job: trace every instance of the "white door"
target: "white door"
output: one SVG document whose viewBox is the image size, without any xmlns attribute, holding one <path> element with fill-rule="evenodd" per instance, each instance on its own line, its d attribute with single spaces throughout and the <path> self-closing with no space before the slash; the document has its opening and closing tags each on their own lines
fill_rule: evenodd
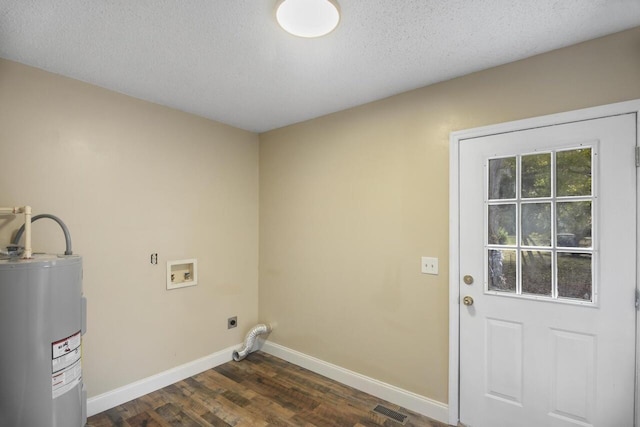
<svg viewBox="0 0 640 427">
<path fill-rule="evenodd" d="M 623 115 L 464 140 L 460 144 L 460 298 L 469 297 L 460 310 L 460 422 L 469 427 L 507 427 L 586 426 L 617 427 L 634 426 L 636 244 L 636 115 Z"/>
</svg>

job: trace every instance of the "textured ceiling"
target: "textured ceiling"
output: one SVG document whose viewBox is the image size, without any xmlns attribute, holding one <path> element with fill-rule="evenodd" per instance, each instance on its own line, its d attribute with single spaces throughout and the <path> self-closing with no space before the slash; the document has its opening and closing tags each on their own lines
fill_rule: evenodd
<svg viewBox="0 0 640 427">
<path fill-rule="evenodd" d="M 282 31 L 275 22 L 273 0 L 0 0 L 0 57 L 19 62 L 252 131 L 261 132 L 319 116 L 427 85 L 640 25 L 640 0 L 339 0 L 343 18 L 338 28 L 327 37 L 316 39 L 295 38 Z"/>
</svg>

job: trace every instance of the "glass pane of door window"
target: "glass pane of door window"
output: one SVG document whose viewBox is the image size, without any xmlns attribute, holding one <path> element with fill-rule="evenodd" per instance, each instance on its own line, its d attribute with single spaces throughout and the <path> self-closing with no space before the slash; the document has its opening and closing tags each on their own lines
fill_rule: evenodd
<svg viewBox="0 0 640 427">
<path fill-rule="evenodd" d="M 597 159 L 595 148 L 582 146 L 578 148 L 500 158 L 488 159 L 487 175 L 487 213 L 486 217 L 487 291 L 527 297 L 541 297 L 548 300 L 571 302 L 594 302 L 594 291 L 593 274 L 594 266 L 593 217 L 595 198 L 593 194 L 593 159 Z"/>
<path fill-rule="evenodd" d="M 556 206 L 557 212 L 557 238 L 556 243 L 558 247 L 573 247 L 588 248 L 592 247 L 592 201 L 576 201 L 574 202 L 558 202 Z"/>
<path fill-rule="evenodd" d="M 521 206 L 521 246 L 536 246 L 551 247 L 551 203 L 523 203 Z"/>
<path fill-rule="evenodd" d="M 562 298 L 568 298 L 592 301 L 592 255 L 587 253 L 558 253 L 557 255 L 557 267 L 558 275 L 557 280 L 558 292 L 558 296 Z"/>
<path fill-rule="evenodd" d="M 488 286 L 490 291 L 516 292 L 517 262 L 516 250 L 488 250 Z"/>
<path fill-rule="evenodd" d="M 526 155 L 521 157 L 521 198 L 538 198 L 551 196 L 551 153 L 545 153 L 543 154 Z"/>
<path fill-rule="evenodd" d="M 488 198 L 491 200 L 506 199 L 514 199 L 516 196 L 516 157 L 509 157 L 507 158 L 489 159 L 488 178 Z"/>
<path fill-rule="evenodd" d="M 548 251 L 527 250 L 522 252 L 521 262 L 522 268 L 522 293 L 548 296 L 552 296 L 552 285 L 553 281 L 552 268 L 552 252 Z"/>
<path fill-rule="evenodd" d="M 488 208 L 488 243 L 498 245 L 516 245 L 516 204 L 502 204 L 500 205 L 490 205 Z"/>
<path fill-rule="evenodd" d="M 590 196 L 592 193 L 592 152 L 591 148 L 582 148 L 578 149 L 565 151 L 558 151 L 556 154 L 556 193 L 558 197 L 573 196 Z"/>
</svg>

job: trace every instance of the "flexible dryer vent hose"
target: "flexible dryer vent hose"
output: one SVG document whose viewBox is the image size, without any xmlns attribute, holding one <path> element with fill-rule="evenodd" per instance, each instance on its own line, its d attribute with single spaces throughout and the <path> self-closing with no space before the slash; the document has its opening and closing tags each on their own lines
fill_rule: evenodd
<svg viewBox="0 0 640 427">
<path fill-rule="evenodd" d="M 232 356 L 234 361 L 241 361 L 251 352 L 255 342 L 258 336 L 264 334 L 269 334 L 272 330 L 272 326 L 269 324 L 258 324 L 251 329 L 247 334 L 243 345 L 240 349 L 234 350 Z"/>
</svg>

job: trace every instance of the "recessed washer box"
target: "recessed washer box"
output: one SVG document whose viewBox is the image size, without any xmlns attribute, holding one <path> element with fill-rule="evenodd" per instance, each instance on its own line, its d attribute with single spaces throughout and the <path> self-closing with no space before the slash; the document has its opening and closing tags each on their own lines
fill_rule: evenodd
<svg viewBox="0 0 640 427">
<path fill-rule="evenodd" d="M 175 289 L 185 287 L 193 286 L 197 284 L 197 259 L 187 259 L 183 260 L 167 261 L 167 290 Z"/>
</svg>

